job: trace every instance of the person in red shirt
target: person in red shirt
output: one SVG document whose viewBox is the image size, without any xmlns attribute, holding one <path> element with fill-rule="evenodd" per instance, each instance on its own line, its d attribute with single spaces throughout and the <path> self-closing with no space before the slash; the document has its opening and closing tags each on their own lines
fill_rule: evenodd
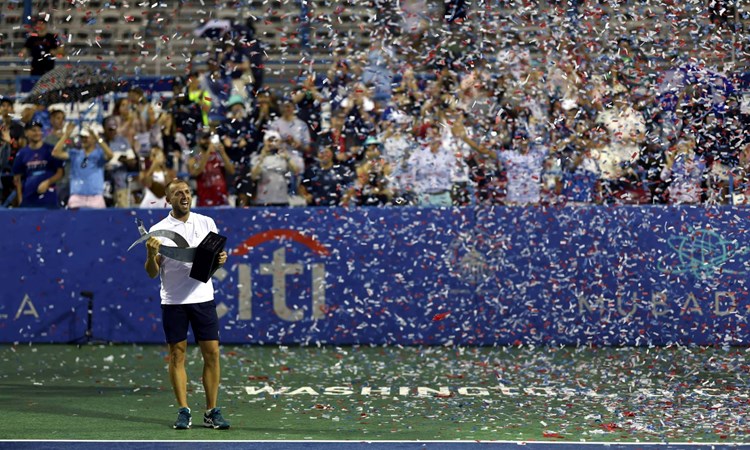
<svg viewBox="0 0 750 450">
<path fill-rule="evenodd" d="M 197 206 L 201 207 L 222 206 L 229 206 L 229 201 L 226 175 L 233 175 L 235 171 L 234 165 L 219 140 L 218 135 L 205 131 L 200 131 L 198 135 L 197 150 L 189 159 L 189 174 L 196 179 Z"/>
</svg>

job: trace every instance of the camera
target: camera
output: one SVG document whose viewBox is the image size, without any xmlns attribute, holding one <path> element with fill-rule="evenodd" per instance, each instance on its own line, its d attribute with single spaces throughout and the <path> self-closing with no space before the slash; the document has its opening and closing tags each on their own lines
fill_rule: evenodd
<svg viewBox="0 0 750 450">
<path fill-rule="evenodd" d="M 214 134 L 212 134 L 210 138 L 210 142 L 215 145 L 218 145 L 220 142 L 220 138 L 218 135 Z"/>
</svg>

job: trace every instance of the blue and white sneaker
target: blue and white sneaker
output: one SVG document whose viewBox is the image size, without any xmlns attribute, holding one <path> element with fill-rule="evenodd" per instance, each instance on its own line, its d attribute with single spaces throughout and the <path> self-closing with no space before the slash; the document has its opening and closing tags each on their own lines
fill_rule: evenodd
<svg viewBox="0 0 750 450">
<path fill-rule="evenodd" d="M 223 417 L 221 413 L 221 409 L 217 407 L 206 412 L 204 415 L 203 425 L 206 427 L 216 429 L 226 429 L 230 428 L 230 423 L 226 421 Z"/>
<path fill-rule="evenodd" d="M 192 418 L 190 409 L 183 407 L 184 408 L 179 408 L 178 412 L 178 416 L 176 421 L 173 426 L 174 429 L 182 430 L 191 428 L 192 422 Z"/>
</svg>

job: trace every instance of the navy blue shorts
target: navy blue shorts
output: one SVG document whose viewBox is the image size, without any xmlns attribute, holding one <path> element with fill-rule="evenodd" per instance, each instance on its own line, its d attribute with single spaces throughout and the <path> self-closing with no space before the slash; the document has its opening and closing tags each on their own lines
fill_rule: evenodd
<svg viewBox="0 0 750 450">
<path fill-rule="evenodd" d="M 183 305 L 161 305 L 162 311 L 163 327 L 167 343 L 174 344 L 186 340 L 188 332 L 188 327 L 191 326 L 196 341 L 204 341 L 219 340 L 219 320 L 217 315 L 215 302 L 213 301 Z"/>
</svg>

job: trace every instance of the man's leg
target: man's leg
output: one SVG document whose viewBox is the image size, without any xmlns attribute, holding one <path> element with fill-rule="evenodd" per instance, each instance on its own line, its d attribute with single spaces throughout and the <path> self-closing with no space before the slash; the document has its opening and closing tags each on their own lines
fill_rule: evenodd
<svg viewBox="0 0 750 450">
<path fill-rule="evenodd" d="M 220 382 L 220 353 L 218 340 L 213 340 L 209 341 L 198 341 L 201 350 L 204 362 L 203 371 L 203 382 L 206 398 L 206 409 L 211 410 L 217 406 L 218 391 Z"/>
<path fill-rule="evenodd" d="M 169 371 L 170 381 L 179 407 L 188 408 L 187 395 L 187 377 L 185 368 L 185 364 L 187 344 L 187 339 L 174 344 L 169 343 Z"/>
</svg>

